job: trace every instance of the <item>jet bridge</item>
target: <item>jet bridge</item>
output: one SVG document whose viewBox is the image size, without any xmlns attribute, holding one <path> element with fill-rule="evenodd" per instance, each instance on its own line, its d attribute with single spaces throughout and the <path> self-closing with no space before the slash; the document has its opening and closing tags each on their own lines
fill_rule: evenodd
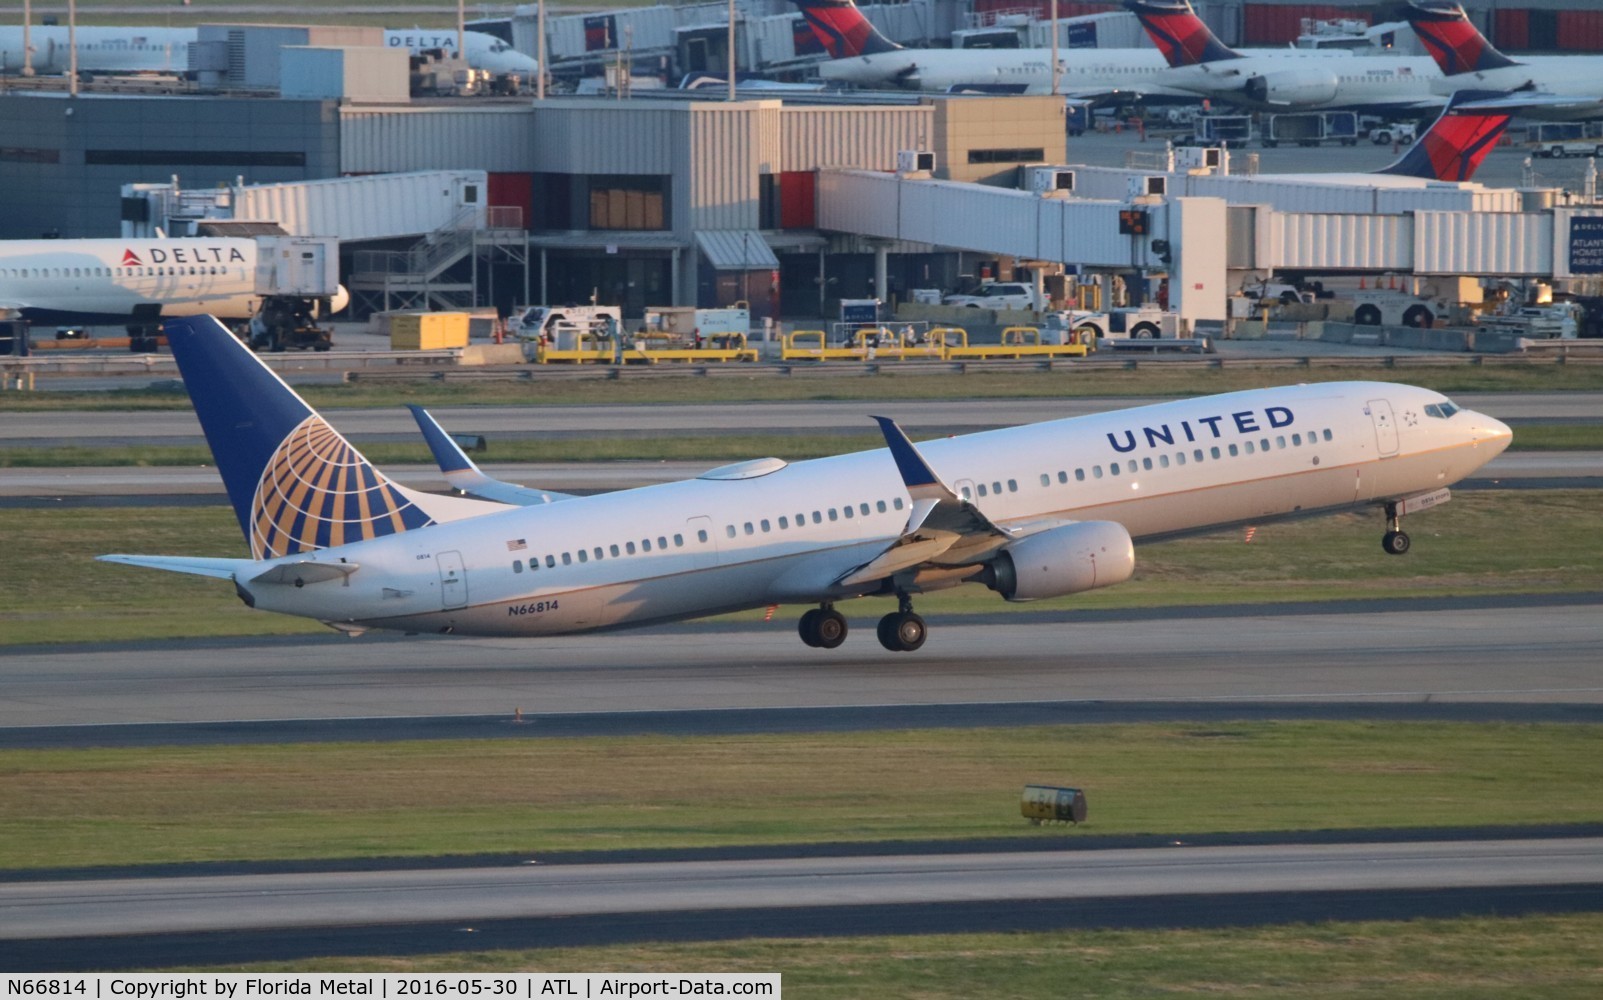
<svg viewBox="0 0 1603 1000">
<path fill-rule="evenodd" d="M 1437 276 L 1484 276 L 1603 281 L 1603 204 L 1564 205 L 1527 211 L 1490 211 L 1475 203 L 1447 211 L 1424 206 L 1394 213 L 1279 210 L 1268 205 L 1235 204 L 1218 197 L 1139 194 L 1121 200 L 1081 198 L 866 171 L 836 170 L 819 172 L 817 221 L 820 229 L 1111 270 L 1167 271 L 1171 307 L 1189 320 L 1224 318 L 1228 271 L 1386 273 Z"/>
</svg>

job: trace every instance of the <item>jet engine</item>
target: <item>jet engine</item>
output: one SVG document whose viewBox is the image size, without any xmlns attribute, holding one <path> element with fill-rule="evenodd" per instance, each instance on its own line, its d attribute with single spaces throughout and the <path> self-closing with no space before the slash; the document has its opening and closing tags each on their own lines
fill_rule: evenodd
<svg viewBox="0 0 1603 1000">
<path fill-rule="evenodd" d="M 1337 93 L 1338 83 L 1335 74 L 1325 69 L 1298 68 L 1251 76 L 1244 84 L 1244 93 L 1252 101 L 1263 104 L 1285 106 L 1302 106 L 1321 105 L 1332 101 Z"/>
<path fill-rule="evenodd" d="M 1127 529 L 1115 522 L 1092 521 L 1071 524 L 1034 534 L 1006 545 L 987 568 L 983 582 L 1009 601 L 1020 602 L 1062 596 L 1120 583 L 1129 579 L 1134 569 L 1133 543 Z"/>
</svg>

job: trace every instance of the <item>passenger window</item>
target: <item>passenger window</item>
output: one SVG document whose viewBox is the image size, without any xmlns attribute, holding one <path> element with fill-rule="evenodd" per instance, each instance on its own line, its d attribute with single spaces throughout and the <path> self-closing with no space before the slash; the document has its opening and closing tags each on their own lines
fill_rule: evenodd
<svg viewBox="0 0 1603 1000">
<path fill-rule="evenodd" d="M 977 488 L 979 497 L 983 497 L 987 496 L 987 487 L 983 484 L 979 484 Z"/>
<path fill-rule="evenodd" d="M 1131 474 L 1135 474 L 1138 470 L 1137 464 L 1136 460 L 1132 459 L 1128 463 L 1128 470 Z"/>
<path fill-rule="evenodd" d="M 854 509 L 849 505 L 843 507 L 843 513 L 846 518 L 850 519 L 854 517 Z"/>
<path fill-rule="evenodd" d="M 1183 466 L 1187 464 L 1187 459 L 1186 455 L 1183 451 L 1176 453 L 1175 460 L 1179 466 Z"/>
<path fill-rule="evenodd" d="M 1046 473 L 1042 473 L 1040 476 L 1040 483 L 1042 487 L 1049 487 L 1051 483 L 1051 479 L 1050 475 Z"/>
<path fill-rule="evenodd" d="M 1147 471 L 1151 471 L 1153 467 L 1153 463 L 1151 457 L 1145 457 L 1142 461 L 1142 468 Z"/>
<path fill-rule="evenodd" d="M 1120 462 L 1112 462 L 1109 466 L 1109 474 L 1112 476 L 1116 476 L 1120 474 L 1121 470 Z"/>
<path fill-rule="evenodd" d="M 767 519 L 762 519 L 760 522 L 760 528 L 763 533 L 769 533 L 771 529 L 770 521 Z"/>
<path fill-rule="evenodd" d="M 514 573 L 521 573 L 525 570 L 521 560 L 515 560 L 513 564 L 513 569 Z"/>
<path fill-rule="evenodd" d="M 1102 466 L 1097 465 L 1093 467 L 1093 474 L 1094 478 L 1098 479 L 1102 478 L 1103 474 Z"/>
<path fill-rule="evenodd" d="M 1262 451 L 1266 452 L 1272 449 L 1268 437 L 1260 440 L 1259 444 Z"/>
<path fill-rule="evenodd" d="M 1159 456 L 1159 464 L 1161 468 L 1168 468 L 1170 464 L 1169 456 L 1165 454 Z"/>
<path fill-rule="evenodd" d="M 709 540 L 708 532 L 704 529 L 698 529 L 698 540 L 702 543 L 706 544 Z"/>
<path fill-rule="evenodd" d="M 625 549 L 627 555 L 632 555 L 636 554 L 636 547 L 635 542 L 631 541 L 626 543 Z M 729 531 L 732 538 L 734 534 L 732 526 Z"/>
<path fill-rule="evenodd" d="M 1200 463 L 1205 460 L 1205 455 L 1203 449 L 1193 449 L 1193 460 Z M 1214 457 L 1217 457 L 1217 450 L 1215 447 L 1214 452 L 1215 452 Z"/>
<path fill-rule="evenodd" d="M 1237 457 L 1239 453 L 1238 446 L 1233 443 L 1228 446 L 1229 453 L 1231 457 Z"/>
<path fill-rule="evenodd" d="M 1276 444 L 1277 448 L 1284 449 L 1287 443 L 1284 435 L 1279 435 L 1276 439 Z"/>
<path fill-rule="evenodd" d="M 618 545 L 614 543 L 610 545 L 609 550 L 611 556 L 615 558 L 619 557 L 621 553 Z"/>
<path fill-rule="evenodd" d="M 538 557 L 535 557 L 528 560 L 528 569 L 532 572 L 538 570 L 540 565 Z"/>
<path fill-rule="evenodd" d="M 885 501 L 881 500 L 877 502 L 877 511 L 881 513 L 887 512 L 887 505 Z"/>
<path fill-rule="evenodd" d="M 572 564 L 572 558 L 570 553 L 564 552 L 561 557 L 563 565 L 567 566 Z"/>
<path fill-rule="evenodd" d="M 650 539 L 643 539 L 641 543 L 642 548 L 642 552 L 652 552 L 652 545 Z"/>
<path fill-rule="evenodd" d="M 1245 442 L 1245 448 L 1246 454 L 1254 454 L 1254 447 L 1253 442 L 1249 441 Z"/>
<path fill-rule="evenodd" d="M 1209 451 L 1212 458 L 1217 460 L 1221 458 L 1221 449 L 1217 446 L 1212 446 Z"/>
<path fill-rule="evenodd" d="M 1061 470 L 1057 474 L 1058 482 L 1065 485 L 1068 481 L 1067 471 Z M 1082 470 L 1076 470 L 1076 477 L 1080 479 L 1084 479 Z"/>
<path fill-rule="evenodd" d="M 816 510 L 812 514 L 812 520 L 814 524 L 818 524 L 822 522 L 821 512 Z"/>
<path fill-rule="evenodd" d="M 1301 446 L 1302 442 L 1302 438 L 1300 433 L 1293 433 L 1291 440 L 1293 446 Z"/>
<path fill-rule="evenodd" d="M 831 507 L 828 511 L 828 517 L 831 522 L 838 521 L 838 514 L 837 509 Z"/>
<path fill-rule="evenodd" d="M 682 534 L 677 533 L 673 536 L 674 546 L 677 547 L 683 547 L 684 543 Z"/>
<path fill-rule="evenodd" d="M 1013 479 L 1007 480 L 1008 492 L 1017 492 L 1018 488 L 1017 481 Z"/>
<path fill-rule="evenodd" d="M 549 554 L 545 557 L 545 561 L 547 568 L 554 568 L 556 563 L 556 559 L 554 555 Z"/>
<path fill-rule="evenodd" d="M 744 533 L 749 536 L 754 534 L 754 526 L 752 522 L 744 522 Z"/>
<path fill-rule="evenodd" d="M 588 563 L 588 556 L 586 551 L 581 549 L 577 553 L 578 562 L 582 563 Z"/>
<path fill-rule="evenodd" d="M 657 540 L 658 546 L 661 549 L 668 549 L 668 542 L 666 536 L 659 536 Z"/>
<path fill-rule="evenodd" d="M 599 561 L 604 557 L 604 553 L 601 547 L 598 546 L 593 549 L 594 558 Z"/>
<path fill-rule="evenodd" d="M 778 519 L 778 525 L 781 530 L 784 530 L 788 528 L 788 517 L 782 514 Z"/>
<path fill-rule="evenodd" d="M 991 484 L 992 492 L 998 495 L 1002 493 L 1002 484 L 998 481 Z"/>
<path fill-rule="evenodd" d="M 863 516 L 869 516 L 871 512 L 869 503 L 859 503 L 859 513 Z"/>
<path fill-rule="evenodd" d="M 737 530 L 733 524 L 726 526 L 727 537 L 734 538 L 737 536 Z"/>
<path fill-rule="evenodd" d="M 1323 440 L 1328 441 L 1332 441 L 1332 433 L 1330 429 L 1326 429 L 1322 432 L 1323 436 Z"/>
<path fill-rule="evenodd" d="M 893 506 L 895 510 L 899 511 L 904 508 L 903 500 L 899 497 L 893 499 Z"/>
</svg>

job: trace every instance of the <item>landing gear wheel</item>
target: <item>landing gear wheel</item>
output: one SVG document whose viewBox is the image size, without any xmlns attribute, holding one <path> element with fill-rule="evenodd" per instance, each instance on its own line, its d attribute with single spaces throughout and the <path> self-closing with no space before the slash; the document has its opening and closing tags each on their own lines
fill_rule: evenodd
<svg viewBox="0 0 1603 1000">
<path fill-rule="evenodd" d="M 819 610 L 814 630 L 818 647 L 826 649 L 835 649 L 843 643 L 848 633 L 848 624 L 843 615 L 831 608 Z"/>
<path fill-rule="evenodd" d="M 1397 555 L 1407 554 L 1411 544 L 1409 536 L 1401 530 L 1389 530 L 1384 535 L 1382 540 L 1383 548 L 1388 554 Z"/>
<path fill-rule="evenodd" d="M 878 624 L 878 637 L 882 646 L 891 651 L 910 652 L 919 649 L 924 643 L 927 637 L 927 630 L 924 620 L 916 614 L 909 611 L 886 614 Z"/>
<path fill-rule="evenodd" d="M 818 634 L 818 619 L 823 613 L 821 609 L 811 609 L 802 615 L 798 623 L 798 631 L 801 639 L 807 646 L 816 648 L 820 646 Z"/>
</svg>

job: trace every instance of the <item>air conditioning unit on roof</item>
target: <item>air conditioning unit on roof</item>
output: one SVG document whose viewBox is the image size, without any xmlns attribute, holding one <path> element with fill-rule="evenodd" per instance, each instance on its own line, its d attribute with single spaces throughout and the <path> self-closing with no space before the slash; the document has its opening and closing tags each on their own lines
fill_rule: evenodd
<svg viewBox="0 0 1603 1000">
<path fill-rule="evenodd" d="M 934 172 L 936 168 L 936 160 L 934 152 L 919 150 L 898 150 L 897 155 L 897 165 L 896 169 L 898 173 Z"/>
</svg>

